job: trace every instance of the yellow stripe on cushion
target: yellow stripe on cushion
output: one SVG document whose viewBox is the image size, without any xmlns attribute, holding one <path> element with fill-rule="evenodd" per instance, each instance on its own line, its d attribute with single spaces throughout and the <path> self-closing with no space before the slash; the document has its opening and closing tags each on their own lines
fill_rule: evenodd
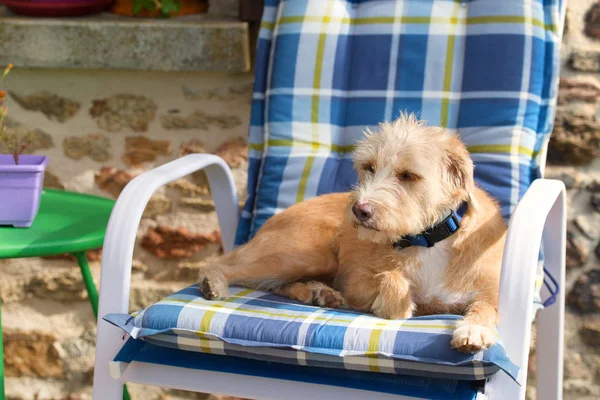
<svg viewBox="0 0 600 400">
<path fill-rule="evenodd" d="M 262 29 L 273 30 L 274 30 L 275 26 L 275 23 L 272 22 L 262 21 L 260 26 Z"/>
<path fill-rule="evenodd" d="M 530 157 L 534 157 L 538 154 L 532 149 L 521 146 L 501 145 L 474 145 L 472 146 L 467 146 L 467 150 L 471 153 L 502 153 L 511 154 L 516 153 Z"/>
<path fill-rule="evenodd" d="M 315 150 L 329 150 L 334 152 L 343 153 L 349 153 L 353 151 L 355 146 L 353 145 L 340 145 L 334 144 L 320 143 L 317 141 L 310 142 L 297 140 L 275 139 L 268 140 L 269 146 L 278 147 L 309 147 Z"/>
<path fill-rule="evenodd" d="M 378 17 L 348 18 L 346 17 L 331 17 L 328 22 L 350 25 L 380 25 L 400 23 L 403 24 L 456 24 L 456 19 L 443 17 L 417 16 L 389 17 L 382 16 Z M 523 16 L 513 15 L 491 15 L 485 16 L 466 17 L 465 22 L 468 25 L 499 24 L 530 24 L 551 32 L 556 32 L 557 28 L 555 24 L 545 24 L 542 20 L 534 18 L 527 18 Z M 276 24 L 282 25 L 291 24 L 301 24 L 305 22 L 309 22 L 318 23 L 323 21 L 323 18 L 319 16 L 309 16 L 300 15 L 296 16 L 287 16 L 279 18 L 276 23 L 266 22 L 261 22 L 261 27 L 269 30 L 273 30 Z"/>
<path fill-rule="evenodd" d="M 210 326 L 213 318 L 217 311 L 209 311 L 207 310 L 204 314 L 202 319 L 200 323 L 200 327 L 199 332 L 196 332 L 200 338 L 206 338 L 205 333 L 210 332 Z M 255 291 L 256 290 L 250 289 L 246 289 L 233 296 L 212 305 L 213 308 L 227 308 L 225 304 L 230 303 Z M 211 348 L 201 345 L 202 352 L 211 353 Z M 188 302 L 192 304 L 192 301 Z"/>
<path fill-rule="evenodd" d="M 451 90 L 454 55 L 455 44 L 456 36 L 455 38 L 456 26 L 459 23 L 458 16 L 461 6 L 458 2 L 454 7 L 451 25 L 447 44 L 444 77 L 443 87 L 444 93 L 442 99 L 440 121 L 440 126 L 447 127 L 449 122 L 448 120 L 449 112 L 449 97 L 447 94 Z"/>
<path fill-rule="evenodd" d="M 320 98 L 318 94 L 312 96 L 311 114 L 312 130 L 312 136 L 313 144 L 311 154 L 307 159 L 303 170 L 301 179 L 299 183 L 296 202 L 300 202 L 304 200 L 305 196 L 307 183 L 314 161 L 314 155 L 319 149 L 314 143 L 318 143 L 319 135 L 319 114 Z M 332 19 L 331 15 L 334 3 L 334 1 L 329 0 L 325 13 L 322 20 L 321 32 L 318 41 L 314 75 L 313 80 L 313 89 L 319 89 L 321 84 L 323 63 L 327 36 L 327 27 Z"/>
<path fill-rule="evenodd" d="M 284 139 L 271 139 L 267 141 L 269 147 L 300 148 L 310 148 L 323 151 L 324 150 L 344 154 L 351 153 L 354 149 L 355 145 L 340 145 L 327 143 L 311 142 L 298 140 Z M 263 143 L 249 144 L 249 148 L 256 151 L 263 151 L 265 147 Z"/>
<path fill-rule="evenodd" d="M 301 141 L 297 140 L 272 139 L 267 142 L 270 147 L 285 147 L 290 148 L 294 147 L 298 148 L 307 147 L 316 147 L 320 150 L 330 151 L 342 154 L 346 154 L 351 153 L 354 149 L 355 145 L 341 145 Z M 503 153 L 510 154 L 514 146 L 508 145 L 492 145 L 478 145 L 466 146 L 470 153 Z M 517 147 L 518 153 L 527 156 L 534 157 L 539 153 L 530 148 L 521 146 Z M 249 144 L 249 148 L 258 151 L 264 150 L 264 143 Z"/>
<path fill-rule="evenodd" d="M 379 345 L 382 332 L 382 329 L 373 329 L 370 336 L 368 348 L 367 352 L 372 354 L 367 355 L 369 363 L 369 368 L 371 372 L 381 372 L 379 367 L 378 356 L 376 355 L 379 351 Z M 387 323 L 383 322 L 378 322 L 375 327 L 385 327 Z"/>
<path fill-rule="evenodd" d="M 233 310 L 239 314 L 250 314 L 273 317 L 287 318 L 297 320 L 304 320 L 312 314 L 312 310 L 306 314 L 296 314 L 276 312 L 252 309 L 246 309 L 242 307 L 231 307 L 227 304 L 219 304 L 215 305 L 208 303 L 195 303 L 194 306 L 201 309 L 208 309 L 207 313 L 215 314 L 219 311 L 218 309 Z M 407 322 L 408 320 L 387 320 L 378 322 L 382 327 L 395 329 L 401 327 L 417 329 L 423 329 L 444 330 L 453 329 L 453 325 L 415 323 Z M 350 324 L 355 319 L 349 319 L 333 318 L 324 316 L 322 317 L 315 317 L 313 321 L 331 322 L 343 324 Z M 186 304 L 193 302 L 189 300 L 171 299 L 161 303 L 164 304 L 169 302 L 182 303 Z M 210 322 L 207 320 L 208 325 L 201 325 L 201 331 L 196 332 L 199 334 L 209 332 Z M 218 310 L 210 310 L 215 308 Z"/>
</svg>

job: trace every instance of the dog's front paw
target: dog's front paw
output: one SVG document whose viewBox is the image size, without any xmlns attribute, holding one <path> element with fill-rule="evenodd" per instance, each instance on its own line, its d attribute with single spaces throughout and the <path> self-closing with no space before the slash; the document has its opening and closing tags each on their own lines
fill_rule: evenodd
<svg viewBox="0 0 600 400">
<path fill-rule="evenodd" d="M 451 346 L 458 351 L 468 353 L 474 353 L 488 348 L 497 342 L 497 337 L 495 331 L 485 326 L 479 324 L 475 324 L 462 321 L 464 322 L 458 324 L 453 334 L 453 338 L 451 342 Z"/>
<path fill-rule="evenodd" d="M 410 297 L 395 301 L 389 301 L 383 294 L 379 294 L 376 298 L 372 306 L 372 311 L 375 317 L 393 320 L 402 319 L 408 319 L 413 317 L 415 306 Z"/>
<path fill-rule="evenodd" d="M 314 305 L 321 307 L 332 308 L 338 308 L 345 305 L 345 301 L 342 295 L 337 291 L 331 288 L 325 287 L 314 292 L 312 301 Z"/>
<path fill-rule="evenodd" d="M 208 273 L 206 274 L 201 274 L 200 279 L 200 289 L 205 299 L 210 300 L 215 300 L 224 299 L 229 297 L 228 285 L 224 278 L 221 274 L 216 274 Z"/>
</svg>

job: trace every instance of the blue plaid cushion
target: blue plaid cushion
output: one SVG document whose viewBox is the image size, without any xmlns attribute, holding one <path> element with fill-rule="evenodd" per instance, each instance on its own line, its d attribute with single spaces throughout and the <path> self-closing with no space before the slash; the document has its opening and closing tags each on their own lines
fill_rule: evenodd
<svg viewBox="0 0 600 400">
<path fill-rule="evenodd" d="M 450 342 L 455 323 L 460 317 L 448 315 L 415 318 L 406 320 L 386 320 L 354 312 L 319 308 L 305 305 L 272 294 L 244 288 L 231 288 L 232 297 L 222 301 L 208 301 L 201 297 L 198 285 L 192 285 L 131 316 L 126 314 L 109 314 L 104 319 L 128 332 L 133 339 L 141 339 L 160 346 L 205 353 L 218 354 L 307 366 L 421 376 L 436 378 L 468 380 L 480 380 L 502 369 L 515 379 L 519 370 L 508 358 L 501 344 L 476 354 L 465 354 L 451 349 Z"/>
<path fill-rule="evenodd" d="M 244 209 L 237 239 L 238 244 L 246 242 L 269 217 L 299 201 L 325 193 L 348 190 L 357 179 L 349 161 L 352 147 L 365 128 L 396 117 L 403 110 L 417 113 L 430 124 L 456 129 L 468 147 L 476 164 L 475 175 L 480 185 L 498 199 L 506 219 L 532 181 L 538 176 L 539 154 L 551 131 L 557 88 L 560 39 L 559 26 L 562 20 L 560 0 L 266 0 L 266 8 L 259 39 L 250 134 L 249 197 Z"/>
</svg>

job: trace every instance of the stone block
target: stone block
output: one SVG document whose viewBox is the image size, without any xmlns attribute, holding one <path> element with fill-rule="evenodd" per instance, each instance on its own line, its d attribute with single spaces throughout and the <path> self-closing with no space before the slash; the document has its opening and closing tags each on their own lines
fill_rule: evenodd
<svg viewBox="0 0 600 400">
<path fill-rule="evenodd" d="M 583 49 L 574 49 L 569 60 L 569 65 L 573 70 L 583 72 L 596 72 L 600 71 L 600 52 L 591 50 Z"/>
<path fill-rule="evenodd" d="M 230 114 L 218 114 L 214 115 L 208 114 L 200 110 L 198 110 L 186 116 L 170 115 L 164 115 L 161 117 L 161 121 L 163 128 L 169 130 L 192 129 L 197 129 L 208 130 L 212 127 L 218 127 L 222 129 L 230 129 L 235 127 L 241 125 L 242 121 L 236 115 Z"/>
<path fill-rule="evenodd" d="M 184 228 L 173 228 L 159 225 L 155 228 L 149 229 L 143 238 L 141 244 L 144 249 L 161 259 L 180 259 L 188 257 L 202 250 L 210 243 L 220 243 L 220 231 L 215 231 L 209 234 L 200 233 L 195 235 Z"/>
<path fill-rule="evenodd" d="M 55 94 L 42 91 L 28 95 L 19 95 L 13 92 L 10 92 L 11 97 L 24 109 L 30 111 L 43 113 L 48 119 L 58 121 L 63 123 L 73 118 L 80 108 L 80 104 L 76 101 L 59 96 Z"/>
<path fill-rule="evenodd" d="M 248 28 L 247 23 L 238 21 L 221 21 L 200 16 L 165 19 L 135 19 L 102 13 L 99 17 L 65 18 L 61 19 L 16 17 L 0 6 L 0 65 L 6 65 L 11 62 L 21 67 L 40 68 L 132 69 L 137 70 L 246 72 L 250 70 L 250 53 Z M 230 1 L 219 0 L 212 3 L 220 3 L 212 10 L 226 10 L 231 13 L 238 8 Z"/>
<path fill-rule="evenodd" d="M 27 287 L 28 292 L 39 298 L 50 299 L 58 301 L 78 301 L 85 300 L 87 296 L 82 280 L 81 275 L 79 270 L 74 268 L 70 269 L 62 268 L 58 268 L 51 271 L 38 273 L 36 276 L 32 278 Z"/>
<path fill-rule="evenodd" d="M 600 123 L 592 118 L 579 116 L 567 111 L 559 110 L 556 117 L 554 128 L 549 144 L 548 151 L 548 160 L 550 163 L 563 165 L 587 165 L 600 156 Z"/>
<path fill-rule="evenodd" d="M 112 158 L 112 152 L 110 139 L 102 133 L 96 133 L 83 136 L 74 136 L 65 138 L 62 143 L 65 156 L 75 160 L 80 160 L 85 157 L 88 157 L 97 162 L 103 162 Z"/>
<path fill-rule="evenodd" d="M 567 297 L 567 302 L 581 314 L 589 314 L 598 313 L 600 310 L 600 270 L 595 269 L 587 272 L 581 275 L 574 284 L 573 288 Z"/>
<path fill-rule="evenodd" d="M 560 83 L 557 103 L 560 105 L 572 102 L 595 103 L 599 100 L 600 94 L 600 87 L 595 82 L 578 80 L 577 79 L 561 78 Z"/>
<path fill-rule="evenodd" d="M 33 331 L 6 330 L 3 334 L 5 350 L 5 354 L 6 376 L 62 377 L 63 373 L 63 363 L 57 343 L 57 339 L 54 335 L 46 333 Z"/>
<path fill-rule="evenodd" d="M 125 152 L 122 158 L 127 165 L 131 167 L 140 167 L 145 163 L 154 162 L 158 156 L 165 156 L 170 154 L 170 144 L 168 140 L 153 140 L 143 136 L 136 136 L 134 137 L 127 137 L 125 140 Z"/>
</svg>

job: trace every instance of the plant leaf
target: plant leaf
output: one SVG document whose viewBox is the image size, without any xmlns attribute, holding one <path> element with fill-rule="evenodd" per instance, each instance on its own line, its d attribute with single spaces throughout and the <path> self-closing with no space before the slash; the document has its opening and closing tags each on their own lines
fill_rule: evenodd
<svg viewBox="0 0 600 400">
<path fill-rule="evenodd" d="M 180 10 L 181 3 L 177 0 L 163 0 L 162 2 L 161 13 L 168 16 L 173 13 L 181 11 Z"/>
<path fill-rule="evenodd" d="M 144 5 L 142 1 L 138 0 L 133 3 L 133 13 L 134 15 L 138 15 L 142 10 L 144 7 Z"/>
<path fill-rule="evenodd" d="M 12 63 L 8 65 L 5 69 L 2 76 L 2 79 L 4 79 L 8 74 L 13 67 L 13 64 Z"/>
</svg>

